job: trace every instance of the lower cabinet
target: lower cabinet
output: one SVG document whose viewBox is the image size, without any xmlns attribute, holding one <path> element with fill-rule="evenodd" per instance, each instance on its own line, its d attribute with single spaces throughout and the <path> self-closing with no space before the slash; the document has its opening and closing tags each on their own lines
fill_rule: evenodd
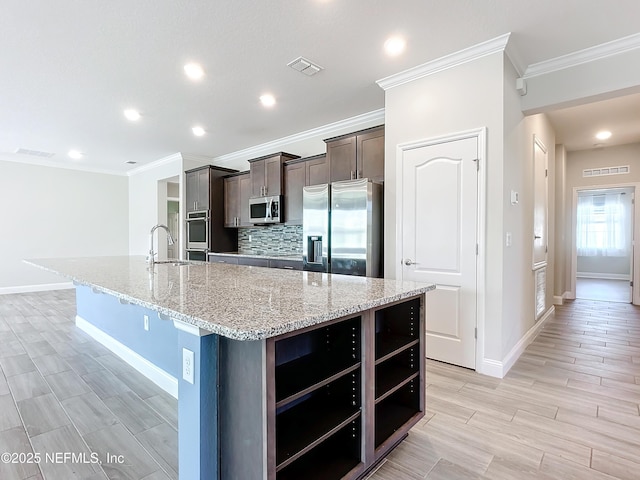
<svg viewBox="0 0 640 480">
<path fill-rule="evenodd" d="M 306 479 L 330 480 L 363 478 L 406 436 L 409 429 L 425 415 L 425 394 L 424 294 L 389 305 L 372 309 L 317 326 L 256 342 L 221 341 L 221 358 L 235 360 L 235 365 L 227 365 L 220 376 L 221 400 L 221 434 L 225 440 L 221 447 L 222 478 L 265 479 L 271 480 Z M 253 407 L 245 412 L 237 412 L 248 400 L 263 396 L 262 408 Z M 246 362 L 253 357 L 261 366 L 247 368 Z"/>
<path fill-rule="evenodd" d="M 243 265 L 263 267 L 269 267 L 269 263 L 270 263 L 269 259 L 253 257 L 238 257 L 237 262 L 239 265 Z"/>
<path fill-rule="evenodd" d="M 217 263 L 238 264 L 238 258 L 226 255 L 213 255 L 209 254 L 208 258 L 208 262 Z"/>
</svg>

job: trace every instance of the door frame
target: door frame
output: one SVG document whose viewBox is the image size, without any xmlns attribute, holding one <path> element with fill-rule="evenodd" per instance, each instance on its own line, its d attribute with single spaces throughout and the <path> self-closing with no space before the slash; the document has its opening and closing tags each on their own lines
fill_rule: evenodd
<svg viewBox="0 0 640 480">
<path fill-rule="evenodd" d="M 405 151 L 428 146 L 471 138 L 476 138 L 478 143 L 478 157 L 476 240 L 477 245 L 476 266 L 476 324 L 477 332 L 475 350 L 475 370 L 480 373 L 484 373 L 485 367 L 484 353 L 485 337 L 485 313 L 486 294 L 485 277 L 486 255 L 486 192 L 487 126 L 474 129 L 402 143 L 396 146 L 396 192 L 398 192 L 396 203 L 396 227 L 395 278 L 402 280 L 403 276 L 402 262 L 403 256 L 402 247 L 403 205 L 401 193 L 403 189 L 402 158 Z"/>
<path fill-rule="evenodd" d="M 570 284 L 569 299 L 576 299 L 577 270 L 577 249 L 576 240 L 578 191 L 623 188 L 634 188 L 633 194 L 640 192 L 640 182 L 627 182 L 625 183 L 607 184 L 589 185 L 585 186 L 573 187 L 573 197 L 571 215 L 571 271 Z M 640 249 L 636 248 L 635 243 L 636 239 L 640 239 L 640 209 L 636 207 L 634 202 L 632 222 L 633 226 L 633 233 L 631 245 L 632 251 L 632 262 L 633 268 L 631 274 L 631 279 L 634 283 L 632 289 L 632 296 L 631 303 L 634 305 L 640 305 L 640 280 L 638 282 L 640 270 Z"/>
</svg>

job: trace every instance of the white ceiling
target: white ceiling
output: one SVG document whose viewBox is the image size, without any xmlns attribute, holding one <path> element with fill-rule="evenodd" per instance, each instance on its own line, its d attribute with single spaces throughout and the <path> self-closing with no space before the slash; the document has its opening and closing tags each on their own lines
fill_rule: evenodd
<svg viewBox="0 0 640 480">
<path fill-rule="evenodd" d="M 0 158 L 19 158 L 13 152 L 20 148 L 56 153 L 46 162 L 84 166 L 122 172 L 179 152 L 215 157 L 384 107 L 384 94 L 374 81 L 398 72 L 512 31 L 511 42 L 521 67 L 637 33 L 640 4 L 637 0 L 430 0 L 281 0 L 277 1 L 145 0 L 76 1 L 66 0 L 3 0 L 0 19 Z M 314 77 L 307 77 L 285 66 L 300 54 L 326 68 Z M 382 45 L 390 34 L 401 34 L 407 38 L 407 50 L 401 57 L 389 58 L 383 52 Z M 196 84 L 185 78 L 182 67 L 190 60 L 202 63 L 207 76 Z M 275 95 L 279 104 L 269 111 L 260 105 L 257 97 L 268 91 Z M 122 111 L 126 107 L 137 107 L 144 117 L 136 125 L 125 120 Z M 72 148 L 86 153 L 82 161 L 71 161 L 65 154 Z M 194 137 L 190 127 L 200 123 L 208 132 L 204 137 Z M 563 135 L 571 136 L 570 129 L 561 127 L 563 115 L 553 117 Z M 125 165 L 127 159 L 139 162 L 137 166 Z"/>
</svg>

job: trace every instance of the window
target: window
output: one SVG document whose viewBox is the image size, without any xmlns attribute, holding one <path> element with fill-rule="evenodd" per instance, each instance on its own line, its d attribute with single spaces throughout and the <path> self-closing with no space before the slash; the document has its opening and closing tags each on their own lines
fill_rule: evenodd
<svg viewBox="0 0 640 480">
<path fill-rule="evenodd" d="M 578 197 L 577 218 L 577 256 L 626 256 L 630 254 L 628 241 L 629 235 L 627 223 L 627 209 L 624 193 L 609 193 L 605 194 L 591 194 Z"/>
</svg>

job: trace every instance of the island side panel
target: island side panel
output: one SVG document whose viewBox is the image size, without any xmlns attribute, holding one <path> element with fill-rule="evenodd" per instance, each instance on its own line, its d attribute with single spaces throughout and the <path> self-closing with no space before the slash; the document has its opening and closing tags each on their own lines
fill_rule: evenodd
<svg viewBox="0 0 640 480">
<path fill-rule="evenodd" d="M 178 334 L 171 321 L 159 319 L 157 312 L 121 300 L 112 295 L 93 291 L 91 287 L 79 285 L 76 288 L 76 300 L 77 308 L 76 325 L 110 350 L 175 397 L 177 397 L 177 379 L 180 375 L 181 355 L 177 348 L 178 342 Z M 145 315 L 148 319 L 147 328 L 145 331 Z"/>
<path fill-rule="evenodd" d="M 180 376 L 179 385 L 178 419 L 179 453 L 179 477 L 187 479 L 215 479 L 228 477 L 220 477 L 219 446 L 219 392 L 218 388 L 219 376 L 219 366 L 220 336 L 213 334 L 203 336 L 179 330 L 179 349 L 181 356 L 185 350 L 194 354 L 194 361 L 192 365 L 193 383 Z"/>
<path fill-rule="evenodd" d="M 221 479 L 263 480 L 267 478 L 266 455 L 267 442 L 266 435 L 266 341 L 239 341 L 221 337 L 220 349 L 220 439 Z"/>
</svg>

